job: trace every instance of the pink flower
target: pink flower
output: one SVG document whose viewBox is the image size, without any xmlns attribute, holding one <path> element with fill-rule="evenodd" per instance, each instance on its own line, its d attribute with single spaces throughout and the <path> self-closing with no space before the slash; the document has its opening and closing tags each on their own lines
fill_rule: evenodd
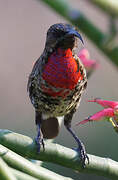
<svg viewBox="0 0 118 180">
<path fill-rule="evenodd" d="M 81 60 L 85 67 L 87 71 L 87 74 L 90 75 L 93 70 L 97 69 L 99 65 L 95 60 L 91 59 L 90 60 L 90 55 L 88 50 L 87 49 L 83 49 L 79 52 L 78 56 Z"/>
<path fill-rule="evenodd" d="M 91 116 L 90 116 L 86 119 L 78 123 L 77 125 L 84 124 L 90 121 L 92 121 L 107 120 L 111 122 L 113 126 L 117 133 L 118 131 L 118 101 L 112 101 L 104 100 L 97 98 L 95 99 L 87 101 L 90 102 L 95 102 L 100 105 L 104 107 L 104 109 L 98 112 Z"/>
</svg>

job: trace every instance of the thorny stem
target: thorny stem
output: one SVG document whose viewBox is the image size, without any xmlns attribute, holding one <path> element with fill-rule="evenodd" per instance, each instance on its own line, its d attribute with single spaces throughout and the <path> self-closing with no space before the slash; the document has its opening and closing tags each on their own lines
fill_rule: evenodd
<svg viewBox="0 0 118 180">
<path fill-rule="evenodd" d="M 40 155 L 37 151 L 37 148 L 35 142 L 29 137 L 19 134 L 13 132 L 8 130 L 0 130 L 0 143 L 8 148 L 13 151 L 21 155 L 30 159 L 40 160 L 54 163 L 62 166 L 67 167 L 80 172 L 87 173 L 91 173 L 99 175 L 102 175 L 108 178 L 113 178 L 111 179 L 117 180 L 118 178 L 118 162 L 116 162 L 108 158 L 103 158 L 88 154 L 89 160 L 89 164 L 87 163 L 85 168 L 82 168 L 81 159 L 80 161 L 79 154 L 75 151 L 73 150 L 62 146 L 57 144 L 51 143 L 45 143 L 45 150 L 44 152 L 42 147 L 41 150 Z M 11 163 L 13 163 L 12 160 Z"/>
</svg>

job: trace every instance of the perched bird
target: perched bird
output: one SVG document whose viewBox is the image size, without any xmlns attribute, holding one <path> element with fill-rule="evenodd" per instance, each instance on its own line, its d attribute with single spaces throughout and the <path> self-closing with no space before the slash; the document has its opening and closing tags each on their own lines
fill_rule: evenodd
<svg viewBox="0 0 118 180">
<path fill-rule="evenodd" d="M 58 117 L 64 116 L 64 124 L 67 129 L 72 135 L 76 141 L 78 145 L 78 149 L 83 165 L 85 165 L 85 159 L 88 159 L 88 156 L 86 154 L 85 149 L 83 144 L 71 129 L 71 123 L 73 115 L 78 107 L 80 102 L 81 96 L 83 92 L 87 85 L 87 81 L 85 69 L 77 55 L 75 54 L 74 49 L 77 44 L 77 40 L 79 39 L 83 42 L 82 37 L 74 27 L 68 24 L 59 23 L 61 24 L 55 24 L 50 27 L 47 32 L 46 44 L 44 50 L 42 54 L 36 62 L 30 75 L 29 74 L 28 87 L 29 96 L 33 105 L 35 109 L 35 121 L 38 129 L 38 133 L 36 138 L 36 142 L 38 147 L 39 152 L 41 144 L 44 148 L 44 142 L 43 138 L 49 139 L 53 138 L 57 136 L 59 132 L 59 128 Z"/>
</svg>

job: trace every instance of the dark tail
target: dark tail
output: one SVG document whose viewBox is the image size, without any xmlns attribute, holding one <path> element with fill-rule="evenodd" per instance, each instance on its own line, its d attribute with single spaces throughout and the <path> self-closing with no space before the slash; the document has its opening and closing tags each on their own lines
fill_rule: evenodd
<svg viewBox="0 0 118 180">
<path fill-rule="evenodd" d="M 37 111 L 36 112 L 35 120 L 36 124 L 40 124 L 41 129 L 43 136 L 43 138 L 50 139 L 54 138 L 58 135 L 59 131 L 59 126 L 58 119 L 55 117 L 51 117 L 47 119 L 43 120 L 45 119 L 42 119 L 42 113 Z"/>
</svg>

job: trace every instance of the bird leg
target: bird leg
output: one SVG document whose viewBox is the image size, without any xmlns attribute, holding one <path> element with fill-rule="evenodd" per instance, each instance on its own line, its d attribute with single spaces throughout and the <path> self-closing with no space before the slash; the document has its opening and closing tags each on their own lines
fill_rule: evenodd
<svg viewBox="0 0 118 180">
<path fill-rule="evenodd" d="M 43 137 L 43 133 L 42 135 L 40 124 L 38 124 L 37 127 L 37 131 L 38 131 L 37 135 L 35 139 L 36 145 L 37 143 L 38 152 L 40 152 L 41 145 L 42 145 L 44 150 L 45 150 L 45 147 Z"/>
<path fill-rule="evenodd" d="M 66 127 L 68 131 L 72 134 L 73 137 L 76 141 L 78 145 L 79 146 L 75 149 L 78 153 L 79 151 L 81 162 L 82 160 L 82 166 L 85 167 L 85 162 L 86 158 L 89 164 L 89 159 L 86 153 L 84 144 L 81 142 L 81 141 L 76 135 L 70 127 Z"/>
<path fill-rule="evenodd" d="M 76 150 L 79 154 L 80 156 L 80 160 L 81 158 L 83 169 L 85 166 L 85 162 L 86 158 L 89 164 L 89 159 L 86 153 L 84 145 L 81 141 L 76 135 L 72 129 L 71 126 L 71 121 L 73 114 L 74 113 L 70 113 L 66 115 L 64 119 L 64 124 L 66 128 L 71 134 L 75 140 L 77 142 L 78 146 L 76 149 Z"/>
<path fill-rule="evenodd" d="M 35 121 L 37 126 L 37 133 L 38 131 L 36 138 L 35 139 L 36 145 L 37 143 L 38 152 L 40 152 L 41 145 L 42 145 L 44 150 L 45 150 L 44 140 L 43 139 L 43 135 L 41 129 L 41 113 L 36 111 Z"/>
</svg>

